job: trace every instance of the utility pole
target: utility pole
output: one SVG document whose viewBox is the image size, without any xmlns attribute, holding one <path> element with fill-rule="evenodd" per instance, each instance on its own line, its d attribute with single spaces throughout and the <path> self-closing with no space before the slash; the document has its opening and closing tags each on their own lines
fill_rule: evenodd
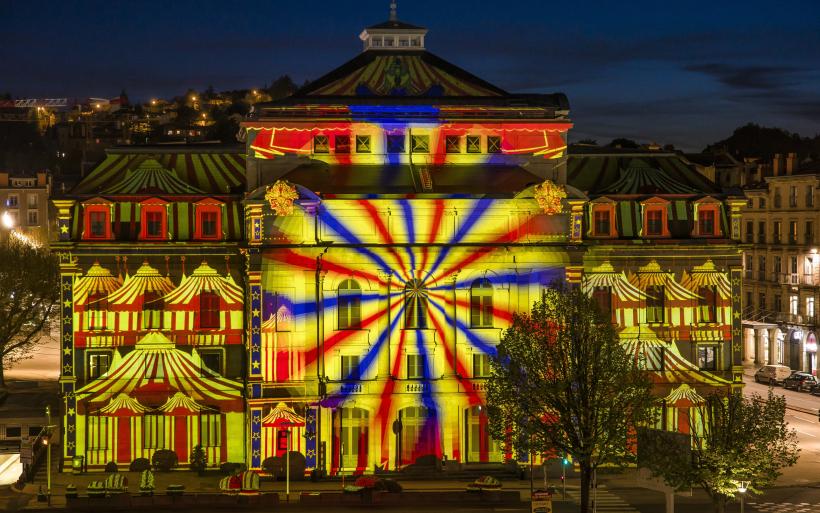
<svg viewBox="0 0 820 513">
<path fill-rule="evenodd" d="M 51 506 L 51 448 L 50 439 L 52 426 L 51 423 L 51 414 L 50 405 L 46 405 L 46 410 L 47 422 L 46 433 L 43 439 L 46 446 L 47 458 L 47 495 L 48 505 Z"/>
</svg>

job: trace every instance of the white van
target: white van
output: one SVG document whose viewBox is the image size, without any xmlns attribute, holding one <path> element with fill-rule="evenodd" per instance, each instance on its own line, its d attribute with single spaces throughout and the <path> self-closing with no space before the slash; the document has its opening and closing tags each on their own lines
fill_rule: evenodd
<svg viewBox="0 0 820 513">
<path fill-rule="evenodd" d="M 783 365 L 776 365 L 766 365 L 757 370 L 754 376 L 755 382 L 773 385 L 779 385 L 792 374 L 792 370 L 788 367 Z"/>
</svg>

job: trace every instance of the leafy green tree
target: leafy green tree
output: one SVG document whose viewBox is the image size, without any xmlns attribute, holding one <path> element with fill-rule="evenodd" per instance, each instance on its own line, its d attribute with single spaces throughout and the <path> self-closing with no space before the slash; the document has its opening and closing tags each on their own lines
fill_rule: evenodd
<svg viewBox="0 0 820 513">
<path fill-rule="evenodd" d="M 675 488 L 702 487 L 712 500 L 715 512 L 723 512 L 728 502 L 737 497 L 739 481 L 749 481 L 748 493 L 760 494 L 764 488 L 772 486 L 783 468 L 793 465 L 797 462 L 799 450 L 795 431 L 788 428 L 785 419 L 786 400 L 783 396 L 775 395 L 770 391 L 766 400 L 757 395 L 747 398 L 738 393 L 727 395 L 715 393 L 706 397 L 703 403 L 694 407 L 689 419 L 690 433 L 694 433 L 690 450 L 684 450 L 670 442 L 671 438 L 661 431 L 649 430 L 640 437 L 640 464 Z"/>
<path fill-rule="evenodd" d="M 504 332 L 496 357 L 492 359 L 487 395 L 491 432 L 499 441 L 508 439 L 535 452 L 553 452 L 570 454 L 579 465 L 581 473 L 581 512 L 590 511 L 590 493 L 595 470 L 603 464 L 622 465 L 634 459 L 631 447 L 634 441 L 634 427 L 651 421 L 653 413 L 652 385 L 648 375 L 619 342 L 608 315 L 601 313 L 593 300 L 577 288 L 547 290 L 527 314 L 515 314 L 510 327 Z"/>
<path fill-rule="evenodd" d="M 50 322 L 59 311 L 59 267 L 56 260 L 46 248 L 33 246 L 16 238 L 1 228 L 0 238 L 0 304 L 0 388 L 5 388 L 4 370 L 14 362 L 32 356 L 43 336 L 47 336 Z"/>
</svg>

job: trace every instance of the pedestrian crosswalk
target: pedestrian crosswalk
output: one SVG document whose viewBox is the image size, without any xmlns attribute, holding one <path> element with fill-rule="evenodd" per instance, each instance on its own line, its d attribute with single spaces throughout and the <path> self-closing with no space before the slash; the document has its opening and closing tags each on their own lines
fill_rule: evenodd
<svg viewBox="0 0 820 513">
<path fill-rule="evenodd" d="M 764 513 L 820 513 L 820 504 L 812 504 L 804 502 L 799 503 L 783 502 L 748 502 L 747 504 L 753 512 L 754 511 Z"/>
<path fill-rule="evenodd" d="M 612 492 L 604 485 L 598 485 L 597 492 L 594 492 L 590 499 L 595 499 L 595 507 L 594 511 L 598 513 L 639 513 L 639 510 L 633 507 L 616 494 Z M 580 503 L 580 492 L 576 490 L 566 492 L 576 503 Z"/>
</svg>

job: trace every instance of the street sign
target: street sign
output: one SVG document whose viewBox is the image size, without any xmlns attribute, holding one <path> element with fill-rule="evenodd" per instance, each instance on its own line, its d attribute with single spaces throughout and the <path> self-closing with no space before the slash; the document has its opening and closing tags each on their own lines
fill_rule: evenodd
<svg viewBox="0 0 820 513">
<path fill-rule="evenodd" d="M 552 513 L 552 494 L 548 492 L 533 492 L 531 499 L 531 513 Z"/>
</svg>

